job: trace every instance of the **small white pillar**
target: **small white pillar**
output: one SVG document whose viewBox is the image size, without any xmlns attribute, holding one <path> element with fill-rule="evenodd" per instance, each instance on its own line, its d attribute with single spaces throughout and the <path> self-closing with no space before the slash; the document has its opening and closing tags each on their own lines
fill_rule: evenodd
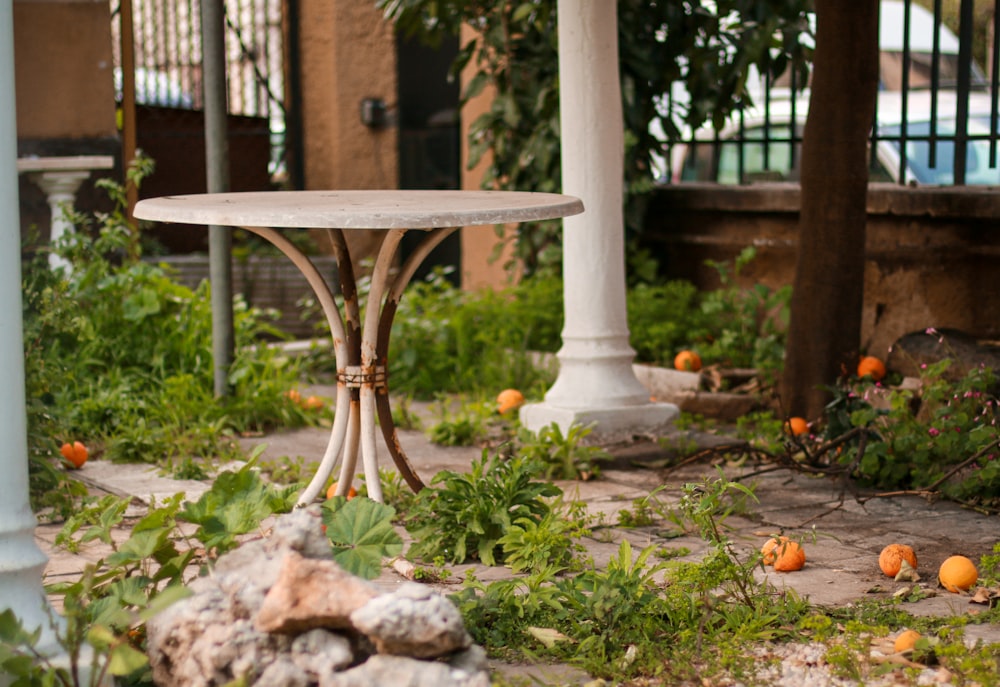
<svg viewBox="0 0 1000 687">
<path fill-rule="evenodd" d="M 635 353 L 629 344 L 626 310 L 623 198 L 624 135 L 620 93 L 616 2 L 612 0 L 558 0 L 558 23 L 563 192 L 583 199 L 585 213 L 564 219 L 563 262 L 565 320 L 558 378 L 541 403 L 523 406 L 519 416 L 524 427 L 536 431 L 554 422 L 565 432 L 571 424 L 595 425 L 592 437 L 617 438 L 663 430 L 679 414 L 676 405 L 651 402 L 648 390 L 638 381 L 631 366 Z"/>
<path fill-rule="evenodd" d="M 46 195 L 51 214 L 50 233 L 50 245 L 74 228 L 66 214 L 66 209 L 74 207 L 76 194 L 82 182 L 89 178 L 92 170 L 99 169 L 110 169 L 114 159 L 110 156 L 61 156 L 57 157 L 27 157 L 16 160 L 18 172 L 29 173 L 30 177 Z M 52 268 L 69 268 L 69 262 L 52 252 L 48 258 Z"/>
</svg>

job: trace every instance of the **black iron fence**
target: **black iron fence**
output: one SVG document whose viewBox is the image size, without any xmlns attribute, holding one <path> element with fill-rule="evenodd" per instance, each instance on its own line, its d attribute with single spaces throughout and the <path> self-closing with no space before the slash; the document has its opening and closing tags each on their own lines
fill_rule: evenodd
<svg viewBox="0 0 1000 687">
<path fill-rule="evenodd" d="M 880 82 L 876 114 L 871 137 L 871 180 L 913 185 L 1000 185 L 1000 168 L 997 150 L 1000 65 L 998 0 L 882 0 L 880 14 Z M 734 184 L 798 179 L 801 138 L 808 111 L 808 85 L 780 78 L 774 81 L 764 78 L 748 80 L 759 87 L 751 93 L 755 105 L 740 112 L 723 128 L 692 131 L 686 142 L 672 149 L 661 171 L 665 181 L 710 181 Z"/>
<path fill-rule="evenodd" d="M 202 107 L 201 0 L 110 0 L 117 95 L 121 101 L 124 70 L 130 70 L 134 75 L 136 105 L 199 111 Z M 226 30 L 225 35 L 229 115 L 266 119 L 271 135 L 271 167 L 278 168 L 283 158 L 286 111 L 284 103 L 284 42 L 282 26 L 282 0 L 224 0 Z M 123 40 L 131 40 L 134 56 L 133 64 L 124 64 Z M 123 36 L 122 25 L 132 25 L 132 36 Z"/>
</svg>

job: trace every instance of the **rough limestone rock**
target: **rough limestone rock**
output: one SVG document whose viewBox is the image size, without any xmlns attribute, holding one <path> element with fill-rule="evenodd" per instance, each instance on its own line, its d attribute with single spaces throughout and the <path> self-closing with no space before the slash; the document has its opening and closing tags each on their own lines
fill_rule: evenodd
<svg viewBox="0 0 1000 687">
<path fill-rule="evenodd" d="M 472 639 L 465 629 L 459 610 L 446 598 L 418 583 L 406 583 L 393 593 L 377 597 L 351 614 L 351 620 L 354 626 L 373 641 L 379 653 L 410 656 L 421 658 L 436 658 L 470 646 Z"/>
<path fill-rule="evenodd" d="M 273 687 L 309 687 L 316 684 L 315 676 L 311 676 L 287 656 L 282 656 L 263 669 L 256 683 Z"/>
<path fill-rule="evenodd" d="M 345 571 L 333 561 L 306 558 L 292 550 L 284 558 L 278 578 L 267 593 L 255 619 L 255 627 L 262 632 L 299 633 L 316 628 L 337 628 L 346 629 L 352 627 L 349 615 L 378 595 L 377 590 L 370 584 Z"/>
<path fill-rule="evenodd" d="M 964 377 L 970 369 L 983 365 L 1000 370 L 1000 346 L 995 342 L 978 340 L 960 331 L 945 329 L 938 330 L 929 329 L 924 331 L 909 333 L 896 341 L 891 348 L 886 363 L 889 370 L 899 373 L 906 377 L 920 377 L 925 366 L 934 364 L 946 358 L 951 359 L 952 363 L 943 375 L 945 379 L 956 381 Z"/>
<path fill-rule="evenodd" d="M 344 672 L 333 674 L 320 681 L 320 687 L 371 687 L 375 686 L 410 687 L 489 687 L 491 683 L 488 674 L 484 672 L 470 673 L 442 663 L 422 661 L 400 656 L 377 655 L 360 665 Z"/>
<path fill-rule="evenodd" d="M 308 674 L 317 679 L 349 666 L 354 657 L 350 641 L 344 636 L 320 629 L 314 629 L 296 637 L 291 646 L 291 660 Z"/>
<path fill-rule="evenodd" d="M 221 687 L 241 678 L 252 687 L 317 687 L 351 685 L 382 685 L 424 687 L 489 687 L 484 650 L 472 644 L 457 609 L 443 596 L 412 582 L 391 594 L 379 596 L 372 585 L 343 571 L 332 559 L 329 542 L 323 537 L 318 508 L 309 508 L 278 519 L 270 537 L 247 543 L 217 560 L 213 573 L 190 584 L 193 594 L 167 608 L 147 624 L 149 659 L 156 685 L 174 687 Z M 417 659 L 443 657 L 442 662 Z"/>
<path fill-rule="evenodd" d="M 148 652 L 155 682 L 160 685 L 203 687 L 226 684 L 239 675 L 247 674 L 254 675 L 260 666 L 265 666 L 275 661 L 281 653 L 289 650 L 292 640 L 286 636 L 257 633 L 249 620 L 234 618 L 232 602 L 220 589 L 204 591 L 171 606 L 147 624 L 148 640 Z"/>
<path fill-rule="evenodd" d="M 267 592 L 278 579 L 284 559 L 290 551 L 311 559 L 330 559 L 330 545 L 322 531 L 322 520 L 318 509 L 299 509 L 277 520 L 269 537 L 249 542 L 228 553 L 217 561 L 211 578 L 203 578 L 191 587 L 197 592 L 201 586 L 218 586 L 231 596 L 238 607 L 238 615 L 242 618 L 253 618 L 258 612 Z"/>
</svg>

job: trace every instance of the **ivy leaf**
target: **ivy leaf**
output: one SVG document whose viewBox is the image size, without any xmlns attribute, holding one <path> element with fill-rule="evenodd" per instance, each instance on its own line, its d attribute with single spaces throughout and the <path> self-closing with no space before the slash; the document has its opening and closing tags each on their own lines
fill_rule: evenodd
<svg viewBox="0 0 1000 687">
<path fill-rule="evenodd" d="M 393 508 L 366 498 L 355 498 L 349 501 L 340 496 L 323 503 L 323 521 L 326 527 L 326 533 L 332 544 L 334 560 L 347 571 L 367 579 L 374 579 L 380 572 L 383 558 L 399 555 L 402 550 L 402 539 L 393 528 L 391 521 L 396 512 Z"/>
</svg>

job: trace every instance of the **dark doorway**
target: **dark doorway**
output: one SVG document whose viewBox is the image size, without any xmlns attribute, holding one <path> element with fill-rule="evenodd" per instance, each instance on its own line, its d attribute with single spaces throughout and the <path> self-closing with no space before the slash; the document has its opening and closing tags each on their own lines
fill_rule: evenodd
<svg viewBox="0 0 1000 687">
<path fill-rule="evenodd" d="M 459 84 L 448 80 L 449 70 L 458 50 L 458 38 L 447 39 L 437 48 L 428 47 L 417 39 L 400 36 L 397 40 L 400 185 L 401 189 L 456 189 L 460 187 L 460 133 L 458 117 L 460 90 Z M 415 274 L 414 279 L 422 279 L 436 267 L 447 266 L 454 267 L 449 276 L 453 284 L 460 285 L 460 235 L 456 232 L 433 251 Z M 423 236 L 418 232 L 410 232 L 404 238 L 401 249 L 403 259 L 410 254 Z"/>
</svg>

